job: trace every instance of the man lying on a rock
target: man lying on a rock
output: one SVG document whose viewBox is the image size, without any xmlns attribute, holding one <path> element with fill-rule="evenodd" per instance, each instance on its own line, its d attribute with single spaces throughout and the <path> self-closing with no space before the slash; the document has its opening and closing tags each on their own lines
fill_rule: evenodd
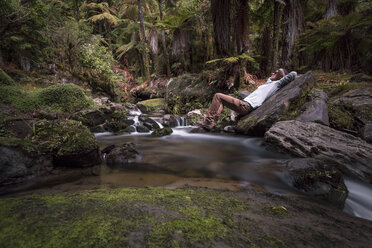
<svg viewBox="0 0 372 248">
<path fill-rule="evenodd" d="M 197 125 L 204 128 L 208 130 L 212 129 L 215 125 L 224 107 L 226 107 L 242 115 L 247 115 L 255 109 L 261 106 L 264 102 L 266 100 L 275 93 L 281 88 L 295 79 L 297 75 L 296 71 L 292 71 L 288 75 L 285 69 L 281 68 L 271 74 L 266 83 L 260 86 L 254 91 L 249 95 L 242 100 L 220 93 L 216 93 L 214 96 L 206 118 L 202 121 L 198 121 Z"/>
</svg>

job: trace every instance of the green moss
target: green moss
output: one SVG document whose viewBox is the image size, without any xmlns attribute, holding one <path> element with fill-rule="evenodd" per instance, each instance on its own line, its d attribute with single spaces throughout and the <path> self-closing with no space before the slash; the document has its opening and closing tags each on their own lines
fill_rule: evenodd
<svg viewBox="0 0 372 248">
<path fill-rule="evenodd" d="M 0 68 L 0 83 L 3 84 L 10 85 L 14 85 L 15 83 L 13 79 L 4 71 Z"/>
<path fill-rule="evenodd" d="M 289 216 L 289 212 L 288 211 L 284 206 L 273 206 L 275 207 L 269 206 L 267 206 L 263 208 L 263 213 L 266 215 L 268 215 L 280 218 L 284 218 Z"/>
<path fill-rule="evenodd" d="M 328 104 L 328 112 L 329 116 L 330 126 L 337 129 L 354 129 L 354 120 L 353 116 L 350 112 L 350 111 L 345 105 L 341 104 Z"/>
<path fill-rule="evenodd" d="M 165 222 L 159 223 L 153 226 L 152 230 L 147 237 L 146 244 L 147 242 L 148 247 L 179 247 L 181 241 L 183 246 L 191 246 L 196 243 L 203 243 L 207 245 L 212 241 L 225 238 L 228 232 L 228 228 L 224 226 L 221 219 L 213 215 L 201 216 L 200 208 L 194 207 L 192 208 L 188 208 L 181 211 L 185 219 L 175 219 Z M 174 239 L 175 235 L 180 240 Z"/>
<path fill-rule="evenodd" d="M 112 114 L 112 118 L 114 121 L 118 121 L 127 120 L 126 112 L 124 111 L 117 111 L 113 113 Z"/>
<path fill-rule="evenodd" d="M 151 99 L 139 102 L 136 104 L 143 110 L 145 110 L 145 112 L 149 112 L 162 110 L 166 110 L 167 108 L 167 104 L 164 98 L 157 98 L 155 99 Z"/>
<path fill-rule="evenodd" d="M 25 91 L 16 85 L 0 85 L 0 101 L 3 103 L 12 105 L 17 109 L 23 112 L 27 112 L 39 109 L 46 109 L 55 112 L 74 112 L 81 109 L 93 107 L 93 101 L 87 97 L 81 88 L 73 84 L 63 84 L 59 85 L 55 85 L 36 91 Z"/>
<path fill-rule="evenodd" d="M 39 104 L 35 98 L 33 93 L 31 92 L 28 93 L 21 90 L 18 86 L 14 85 L 0 85 L 0 101 L 3 103 L 12 105 L 17 109 L 24 112 L 33 110 L 33 109 L 37 108 Z"/>
<path fill-rule="evenodd" d="M 87 97 L 81 88 L 73 84 L 61 84 L 59 85 L 54 85 L 46 88 L 39 91 L 36 96 L 41 105 L 48 109 L 60 111 L 65 112 L 72 112 L 86 108 L 94 106 L 92 100 Z"/>
<path fill-rule="evenodd" d="M 18 147 L 32 156 L 37 156 L 38 154 L 38 146 L 30 141 L 29 139 L 22 139 L 11 137 L 0 137 L 0 145 L 4 146 L 13 147 Z"/>
<path fill-rule="evenodd" d="M 245 201 L 214 191 L 207 191 L 193 188 L 185 189 L 171 190 L 149 187 L 151 188 L 84 191 L 76 193 L 33 195 L 16 198 L 0 199 L 0 243 L 5 247 L 128 247 L 131 238 L 136 237 L 130 233 L 143 233 L 142 239 L 131 242 L 143 242 L 143 246 L 150 247 L 189 247 L 199 245 L 206 247 L 211 246 L 212 242 L 224 239 L 228 243 L 235 241 L 237 237 L 233 238 L 232 228 L 237 228 L 233 221 L 233 214 L 248 210 Z"/>
<path fill-rule="evenodd" d="M 56 122 L 50 121 L 40 121 L 36 126 L 36 135 L 32 138 L 34 143 L 38 144 L 39 149 L 41 153 L 54 153 L 61 156 L 64 155 L 71 155 L 90 152 L 95 149 L 98 149 L 98 145 L 97 141 L 93 135 L 88 128 L 84 126 L 79 122 L 71 120 L 61 121 Z"/>
<path fill-rule="evenodd" d="M 253 126 L 258 121 L 258 117 L 253 115 L 251 116 L 250 116 L 244 119 L 240 120 L 239 121 L 237 127 L 238 125 L 238 129 L 247 129 Z"/>
<path fill-rule="evenodd" d="M 262 247 L 279 248 L 287 248 L 288 246 L 281 240 L 275 236 L 271 235 L 272 236 L 268 235 L 265 236 L 258 241 L 259 245 L 258 247 Z M 254 246 L 256 247 L 258 246 Z"/>
</svg>

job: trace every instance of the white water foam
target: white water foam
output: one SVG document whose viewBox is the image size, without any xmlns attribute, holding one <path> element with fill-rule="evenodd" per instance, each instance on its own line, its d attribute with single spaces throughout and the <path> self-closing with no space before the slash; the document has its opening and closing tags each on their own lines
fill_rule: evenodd
<svg viewBox="0 0 372 248">
<path fill-rule="evenodd" d="M 355 216 L 367 219 L 372 221 L 372 186 L 362 182 L 353 179 L 345 178 L 345 184 L 349 192 L 349 194 L 346 200 L 345 205 L 344 211 Z"/>
</svg>

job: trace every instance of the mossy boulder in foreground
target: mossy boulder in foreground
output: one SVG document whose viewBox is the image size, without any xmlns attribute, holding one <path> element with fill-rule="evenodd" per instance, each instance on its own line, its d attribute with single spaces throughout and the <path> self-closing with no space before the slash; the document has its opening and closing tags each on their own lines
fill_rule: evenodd
<svg viewBox="0 0 372 248">
<path fill-rule="evenodd" d="M 189 188 L 172 190 L 157 188 L 147 188 L 131 189 L 120 189 L 85 191 L 73 193 L 34 195 L 0 200 L 0 244 L 4 247 L 32 248 L 37 247 L 103 247 L 107 248 L 114 247 L 296 247 L 300 246 L 309 247 L 369 247 L 372 236 L 372 222 L 349 216 L 339 210 L 312 202 L 306 202 L 254 191 L 235 192 Z"/>
<path fill-rule="evenodd" d="M 36 135 L 32 138 L 33 142 L 38 144 L 40 153 L 45 154 L 53 154 L 53 162 L 55 165 L 59 165 L 75 167 L 85 167 L 95 165 L 101 162 L 97 140 L 87 127 L 86 127 L 79 122 L 71 120 L 64 121 L 60 121 L 56 122 L 52 121 L 40 121 L 36 127 Z"/>
<path fill-rule="evenodd" d="M 0 137 L 0 186 L 21 183 L 36 179 L 41 176 L 52 174 L 54 170 L 58 167 L 80 168 L 89 167 L 101 163 L 98 144 L 94 136 L 88 129 L 79 122 L 70 120 L 66 121 L 48 121 L 44 120 L 37 122 L 31 126 L 33 134 L 23 138 L 9 137 Z"/>
</svg>

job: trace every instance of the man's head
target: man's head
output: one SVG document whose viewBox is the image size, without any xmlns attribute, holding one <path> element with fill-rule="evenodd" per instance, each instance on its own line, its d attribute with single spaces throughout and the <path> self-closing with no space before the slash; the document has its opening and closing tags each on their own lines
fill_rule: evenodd
<svg viewBox="0 0 372 248">
<path fill-rule="evenodd" d="M 287 73 L 287 71 L 283 68 L 281 68 L 277 70 L 271 74 L 270 79 L 273 81 L 279 80 L 284 77 Z"/>
</svg>

